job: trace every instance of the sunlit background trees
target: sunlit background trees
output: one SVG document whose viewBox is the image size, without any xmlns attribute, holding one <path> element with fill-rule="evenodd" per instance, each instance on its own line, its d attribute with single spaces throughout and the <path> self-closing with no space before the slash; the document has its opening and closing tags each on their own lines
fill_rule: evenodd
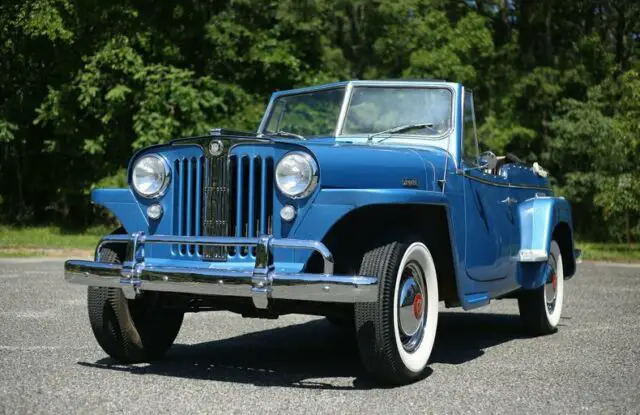
<svg viewBox="0 0 640 415">
<path fill-rule="evenodd" d="M 3 0 L 0 4 L 0 219 L 10 223 L 62 223 L 83 226 L 96 220 L 87 196 L 94 186 L 123 185 L 126 164 L 134 150 L 178 136 L 204 133 L 214 125 L 254 131 L 271 91 L 343 79 L 431 78 L 462 82 L 475 90 L 481 141 L 498 154 L 509 151 L 530 163 L 537 161 L 550 171 L 555 188 L 574 203 L 574 217 L 579 235 L 586 239 L 619 241 L 640 240 L 640 2 L 629 0 L 473 0 L 396 0 L 387 2 L 370 0 L 226 0 L 109 1 L 101 0 Z"/>
</svg>

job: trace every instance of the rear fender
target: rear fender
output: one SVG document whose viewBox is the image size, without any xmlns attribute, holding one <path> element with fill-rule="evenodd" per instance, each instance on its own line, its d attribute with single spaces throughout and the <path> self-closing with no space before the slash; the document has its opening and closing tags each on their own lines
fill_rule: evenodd
<svg viewBox="0 0 640 415">
<path fill-rule="evenodd" d="M 534 289 L 543 285 L 548 277 L 549 271 L 546 266 L 552 241 L 555 238 L 559 244 L 562 252 L 565 278 L 570 278 L 575 273 L 576 265 L 572 234 L 572 222 L 570 205 L 564 198 L 556 197 L 537 197 L 525 201 L 518 206 L 518 213 L 520 228 L 520 248 L 517 258 L 519 263 L 518 270 L 518 282 L 523 288 Z"/>
</svg>

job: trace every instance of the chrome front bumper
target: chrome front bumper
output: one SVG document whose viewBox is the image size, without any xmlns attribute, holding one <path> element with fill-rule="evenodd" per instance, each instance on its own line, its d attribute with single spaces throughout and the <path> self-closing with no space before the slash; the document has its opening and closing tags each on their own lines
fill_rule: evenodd
<svg viewBox="0 0 640 415">
<path fill-rule="evenodd" d="M 121 287 L 128 298 L 134 298 L 143 291 L 156 291 L 208 295 L 251 297 L 255 306 L 261 309 L 268 308 L 270 299 L 284 299 L 342 303 L 377 302 L 378 282 L 376 277 L 333 275 L 333 256 L 325 245 L 317 241 L 278 239 L 268 236 L 253 238 L 219 237 L 191 237 L 160 235 L 147 235 L 140 232 L 129 235 L 113 235 L 103 238 L 96 249 L 96 261 L 70 260 L 65 262 L 65 278 L 69 283 L 103 287 Z M 143 244 L 190 244 L 206 246 L 239 246 L 256 247 L 256 257 L 253 269 L 191 268 L 145 264 Z M 324 260 L 323 274 L 293 273 L 277 272 L 274 267 L 273 248 L 307 249 L 318 252 Z M 126 258 L 123 264 L 99 263 L 99 250 L 107 243 L 127 243 Z"/>
</svg>

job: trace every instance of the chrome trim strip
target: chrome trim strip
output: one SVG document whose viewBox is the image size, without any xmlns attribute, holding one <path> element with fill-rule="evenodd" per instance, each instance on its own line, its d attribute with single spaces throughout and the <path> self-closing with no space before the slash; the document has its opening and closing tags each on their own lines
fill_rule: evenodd
<svg viewBox="0 0 640 415">
<path fill-rule="evenodd" d="M 506 183 L 500 183 L 489 179 L 485 179 L 473 176 L 463 171 L 462 173 L 463 177 L 480 182 L 486 184 L 502 187 L 514 188 L 521 189 L 528 189 L 535 190 L 548 191 L 552 190 L 548 187 L 531 186 L 522 184 L 513 184 L 508 182 L 508 179 L 500 177 L 506 180 Z"/>
</svg>

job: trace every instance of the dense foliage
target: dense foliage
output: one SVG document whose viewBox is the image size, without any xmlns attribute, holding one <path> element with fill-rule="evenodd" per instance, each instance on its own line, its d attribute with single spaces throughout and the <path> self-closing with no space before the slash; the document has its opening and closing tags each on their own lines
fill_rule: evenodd
<svg viewBox="0 0 640 415">
<path fill-rule="evenodd" d="M 497 153 L 510 151 L 529 162 L 538 161 L 550 171 L 557 190 L 572 200 L 577 229 L 583 238 L 606 240 L 640 240 L 640 3 L 634 0 L 392 0 L 225 0 L 110 1 L 98 0 L 3 0 L 0 4 L 0 214 L 2 221 L 36 223 L 56 221 L 84 225 L 95 220 L 87 202 L 88 192 L 95 186 L 123 184 L 125 166 L 133 150 L 178 136 L 206 132 L 212 125 L 254 130 L 271 91 L 343 79 L 400 78 L 436 78 L 462 82 L 475 89 L 482 142 Z"/>
</svg>

